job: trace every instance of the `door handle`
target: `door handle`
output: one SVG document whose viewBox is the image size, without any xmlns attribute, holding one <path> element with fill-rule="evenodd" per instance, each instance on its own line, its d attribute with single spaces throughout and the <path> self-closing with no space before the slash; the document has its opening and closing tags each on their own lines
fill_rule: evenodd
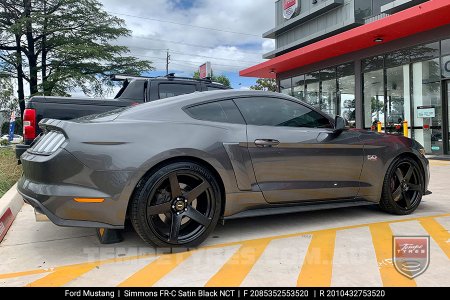
<svg viewBox="0 0 450 300">
<path fill-rule="evenodd" d="M 277 146 L 281 143 L 277 140 L 269 139 L 257 139 L 259 140 L 255 140 L 255 142 L 254 142 L 257 147 L 265 147 L 265 148 Z"/>
</svg>

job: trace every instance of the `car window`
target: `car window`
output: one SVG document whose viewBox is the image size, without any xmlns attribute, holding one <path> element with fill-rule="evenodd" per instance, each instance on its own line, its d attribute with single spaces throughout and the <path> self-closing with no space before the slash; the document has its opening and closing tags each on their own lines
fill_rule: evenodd
<svg viewBox="0 0 450 300">
<path fill-rule="evenodd" d="M 245 124 L 244 120 L 238 109 L 232 100 L 225 100 L 223 101 L 215 102 L 203 104 L 191 107 L 186 110 L 191 117 L 201 120 L 208 121 L 226 123 Z"/>
<path fill-rule="evenodd" d="M 235 99 L 236 103 L 243 115 L 248 125 L 267 126 L 303 127 L 312 128 L 331 128 L 330 121 L 325 117 L 319 113 L 299 103 L 287 100 L 276 98 L 254 97 L 256 98 L 245 98 Z"/>
<path fill-rule="evenodd" d="M 192 84 L 184 84 L 166 83 L 163 83 L 159 84 L 159 98 L 162 99 L 176 96 L 181 95 L 193 93 L 197 91 L 196 85 Z"/>
</svg>

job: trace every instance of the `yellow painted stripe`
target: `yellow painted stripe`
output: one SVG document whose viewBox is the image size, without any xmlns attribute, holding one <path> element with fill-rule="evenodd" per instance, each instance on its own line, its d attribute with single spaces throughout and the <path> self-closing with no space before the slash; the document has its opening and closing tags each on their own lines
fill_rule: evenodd
<svg viewBox="0 0 450 300">
<path fill-rule="evenodd" d="M 331 284 L 333 260 L 336 236 L 336 230 L 326 230 L 314 233 L 304 260 L 303 265 L 298 278 L 297 286 L 302 287 L 329 287 Z"/>
<path fill-rule="evenodd" d="M 260 239 L 256 239 L 244 241 L 239 241 L 226 243 L 207 246 L 198 249 L 192 252 L 198 251 L 199 250 L 214 249 L 231 246 L 240 245 L 245 242 L 258 242 L 264 240 L 275 240 L 300 236 L 317 233 L 324 230 L 319 230 L 317 231 L 310 231 L 274 236 Z M 427 216 L 418 218 L 409 218 L 393 220 L 375 223 L 368 223 L 353 225 L 339 227 L 325 230 L 345 230 L 364 227 L 374 225 L 392 224 L 420 220 L 424 220 L 450 216 L 450 214 L 442 214 L 438 215 Z M 135 260 L 155 256 L 154 254 L 147 254 L 145 255 L 133 256 L 117 258 L 112 258 L 94 262 L 98 266 L 103 264 L 121 262 Z M 13 278 L 36 274 L 50 272 L 54 271 L 52 270 L 48 270 L 37 269 L 28 271 L 0 274 L 0 279 Z M 57 266 L 54 270 L 59 270 L 60 268 L 64 268 L 73 266 L 75 265 L 68 265 L 64 266 Z"/>
<path fill-rule="evenodd" d="M 98 265 L 92 263 L 90 264 L 83 264 L 75 266 L 69 267 L 61 268 L 56 271 L 51 273 L 46 276 L 31 283 L 26 286 L 31 287 L 60 287 L 65 285 L 71 281 L 86 273 L 90 271 Z"/>
<path fill-rule="evenodd" d="M 96 198 L 74 198 L 74 201 L 80 203 L 103 203 L 105 200 L 106 199 Z"/>
<path fill-rule="evenodd" d="M 393 234 L 389 225 L 390 224 L 374 224 L 369 226 L 370 231 L 372 236 L 373 244 L 379 266 L 380 273 L 383 284 L 386 287 L 409 287 L 416 286 L 416 282 L 402 275 L 397 271 L 392 263 L 393 253 Z"/>
<path fill-rule="evenodd" d="M 271 239 L 263 239 L 258 241 L 248 242 L 243 243 L 241 247 L 237 251 L 217 273 L 206 283 L 205 287 L 239 287 L 241 284 L 265 250 Z"/>
<path fill-rule="evenodd" d="M 101 261 L 97 261 L 92 263 L 84 263 L 72 265 L 61 266 L 53 268 L 46 269 L 44 270 L 40 269 L 20 272 L 0 274 L 0 279 L 4 279 L 13 278 L 31 275 L 45 273 L 50 273 L 58 271 L 63 269 L 82 266 L 90 264 L 94 264 L 94 266 L 100 266 L 106 264 L 113 263 L 117 263 L 136 260 L 156 256 L 153 254 L 141 254 L 143 255 L 124 257 L 106 259 Z"/>
<path fill-rule="evenodd" d="M 192 255 L 192 252 L 186 252 L 182 253 L 172 254 L 163 255 L 158 258 L 140 270 L 118 285 L 120 287 L 151 287 L 158 281 L 169 273 L 175 268 L 182 262 Z"/>
<path fill-rule="evenodd" d="M 420 222 L 421 224 L 439 246 L 442 250 L 447 256 L 450 260 L 450 234 L 448 230 L 447 230 L 440 224 L 435 220 L 433 219 L 421 219 Z"/>
<path fill-rule="evenodd" d="M 42 274 L 51 272 L 51 270 L 47 269 L 48 270 L 37 269 L 39 270 L 35 270 L 20 272 L 4 274 L 0 274 L 0 279 L 16 278 L 17 277 L 27 276 L 31 275 Z"/>
</svg>

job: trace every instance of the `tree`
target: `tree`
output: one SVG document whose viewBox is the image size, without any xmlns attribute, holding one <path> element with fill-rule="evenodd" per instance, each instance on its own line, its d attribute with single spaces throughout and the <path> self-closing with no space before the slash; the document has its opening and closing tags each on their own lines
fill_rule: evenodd
<svg viewBox="0 0 450 300">
<path fill-rule="evenodd" d="M 277 84 L 275 79 L 271 79 L 261 78 L 256 81 L 256 85 L 250 87 L 250 89 L 255 90 L 266 91 L 277 92 Z"/>
<path fill-rule="evenodd" d="M 215 82 L 220 83 L 227 87 L 231 87 L 231 83 L 229 78 L 227 76 L 222 74 L 223 75 L 216 76 L 213 74 L 212 73 L 211 80 L 213 82 Z M 199 71 L 195 71 L 197 72 L 194 72 L 193 78 L 199 79 L 200 78 L 200 74 Z"/>
<path fill-rule="evenodd" d="M 17 110 L 17 100 L 14 96 L 14 88 L 12 83 L 10 79 L 6 78 L 2 78 L 0 73 L 0 110 L 2 111 L 3 115 L 4 118 L 9 120 L 9 116 L 10 118 L 12 111 L 16 112 Z"/>
<path fill-rule="evenodd" d="M 100 96 L 112 86 L 109 76 L 114 73 L 138 74 L 152 69 L 150 61 L 142 61 L 126 54 L 130 51 L 125 47 L 112 44 L 118 38 L 130 35 L 130 31 L 124 27 L 124 21 L 105 12 L 98 0 L 1 0 L 0 5 L 0 53 L 7 54 L 0 57 L 6 65 L 16 69 L 16 77 L 20 83 L 20 79 L 28 81 L 31 95 L 39 94 L 50 95 L 66 95 L 77 87 L 81 88 L 86 95 L 93 96 Z M 28 70 L 27 74 L 18 70 L 25 65 Z M 10 58 L 13 53 L 16 58 L 15 62 Z"/>
</svg>

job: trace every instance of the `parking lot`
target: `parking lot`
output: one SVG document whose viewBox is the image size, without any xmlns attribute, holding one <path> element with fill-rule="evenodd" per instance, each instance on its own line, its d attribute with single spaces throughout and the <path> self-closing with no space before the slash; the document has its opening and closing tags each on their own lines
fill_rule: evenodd
<svg viewBox="0 0 450 300">
<path fill-rule="evenodd" d="M 433 194 L 426 197 L 416 213 L 410 216 L 394 216 L 383 213 L 376 207 L 359 207 L 227 221 L 225 226 L 220 226 L 201 248 L 178 253 L 170 253 L 165 249 L 155 249 L 148 246 L 131 230 L 125 230 L 125 242 L 113 245 L 100 245 L 93 229 L 61 228 L 49 223 L 35 223 L 33 209 L 25 204 L 0 246 L 0 286 L 232 286 L 449 286 L 450 252 L 450 195 L 447 190 L 450 173 L 450 161 L 431 161 L 432 178 L 430 188 Z M 431 235 L 430 265 L 426 272 L 413 280 L 408 279 L 397 272 L 391 263 L 393 235 L 422 236 Z"/>
</svg>

